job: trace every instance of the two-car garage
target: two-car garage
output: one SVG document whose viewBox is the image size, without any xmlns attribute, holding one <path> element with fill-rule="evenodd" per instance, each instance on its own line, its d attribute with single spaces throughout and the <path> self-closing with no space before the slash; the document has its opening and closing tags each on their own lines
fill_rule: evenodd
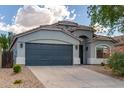
<svg viewBox="0 0 124 93">
<path fill-rule="evenodd" d="M 34 43 L 36 44 L 32 43 L 26 43 L 26 65 L 31 66 L 49 66 L 64 65 L 72 65 L 73 63 L 73 47 L 72 45 L 56 44 L 40 44 L 36 43 L 38 44 Z"/>
<path fill-rule="evenodd" d="M 80 39 L 74 36 L 70 33 L 57 28 L 38 28 L 36 29 L 31 31 L 25 32 L 16 36 L 12 44 L 13 56 L 13 60 L 15 64 L 23 64 L 27 66 L 56 66 L 67 65 L 80 64 L 79 51 L 79 49 Z"/>
</svg>

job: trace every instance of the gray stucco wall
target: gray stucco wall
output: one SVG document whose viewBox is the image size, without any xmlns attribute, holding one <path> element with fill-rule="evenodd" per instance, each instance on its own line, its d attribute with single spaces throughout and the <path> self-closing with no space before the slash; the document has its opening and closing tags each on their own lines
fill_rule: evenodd
<svg viewBox="0 0 124 93">
<path fill-rule="evenodd" d="M 91 50 L 90 45 L 91 44 L 87 43 L 87 41 L 84 41 L 80 44 L 83 45 L 83 64 L 87 64 L 87 59 L 90 58 L 90 52 L 91 54 L 90 48 Z M 82 36 L 86 36 L 90 41 L 93 37 L 93 31 L 89 31 L 81 30 L 76 30 L 78 31 L 74 31 L 73 34 L 78 37 Z M 85 49 L 88 48 L 88 50 Z"/>
<path fill-rule="evenodd" d="M 19 38 L 18 38 L 16 42 L 17 42 L 17 48 L 16 46 L 17 51 L 16 64 L 25 64 L 25 42 L 34 43 L 42 43 L 57 44 L 72 44 L 73 46 L 73 64 L 80 64 L 79 52 L 79 48 L 77 49 L 75 49 L 75 46 L 80 44 L 80 41 L 62 32 L 58 31 L 51 31 L 41 30 L 43 31 L 38 31 L 34 33 L 23 36 Z M 23 48 L 20 48 L 20 44 L 22 43 L 23 44 Z"/>
</svg>

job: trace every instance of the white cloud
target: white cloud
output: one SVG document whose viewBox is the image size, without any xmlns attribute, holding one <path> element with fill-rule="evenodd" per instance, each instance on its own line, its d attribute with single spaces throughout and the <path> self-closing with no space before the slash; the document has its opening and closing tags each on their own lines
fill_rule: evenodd
<svg viewBox="0 0 124 93">
<path fill-rule="evenodd" d="M 14 22 L 10 30 L 12 31 L 12 30 L 16 32 L 17 33 L 19 33 L 27 30 L 38 26 L 41 25 L 46 25 L 54 23 L 58 21 L 67 20 L 74 20 L 76 16 L 76 14 L 74 14 L 75 10 L 71 11 L 68 10 L 68 7 L 64 6 L 25 6 L 21 8 L 20 8 L 17 13 L 18 14 L 14 17 L 13 21 L 14 19 Z M 73 16 L 70 16 L 71 15 Z"/>
<path fill-rule="evenodd" d="M 58 21 L 67 20 L 74 20 L 76 16 L 75 11 L 76 10 L 69 11 L 67 6 L 38 6 L 34 5 L 36 6 L 32 5 L 34 6 L 24 6 L 18 9 L 17 13 L 12 19 L 12 23 L 13 21 L 12 25 L 8 25 L 4 23 L 0 22 L 0 29 L 2 29 L 6 31 L 13 31 L 15 33 L 20 33 L 36 27 L 40 25 L 45 25 L 54 23 Z"/>
<path fill-rule="evenodd" d="M 5 17 L 6 16 L 0 16 L 0 20 L 3 20 Z"/>
<path fill-rule="evenodd" d="M 75 13 L 75 9 L 74 8 L 71 12 L 71 13 Z"/>
<path fill-rule="evenodd" d="M 8 30 L 15 33 L 20 33 L 24 31 L 26 31 L 32 28 L 25 27 L 21 25 L 15 24 L 16 25 L 12 25 L 8 27 Z"/>
<path fill-rule="evenodd" d="M 10 25 L 5 24 L 4 22 L 0 22 L 0 30 L 4 31 L 8 31 L 10 26 Z"/>
<path fill-rule="evenodd" d="M 73 16 L 68 18 L 68 16 L 66 20 L 70 20 L 70 21 L 75 19 L 77 15 L 75 14 L 73 14 Z"/>
<path fill-rule="evenodd" d="M 96 30 L 97 33 L 102 33 L 109 32 L 107 31 L 111 28 L 106 28 L 101 25 L 97 23 L 92 27 Z"/>
</svg>

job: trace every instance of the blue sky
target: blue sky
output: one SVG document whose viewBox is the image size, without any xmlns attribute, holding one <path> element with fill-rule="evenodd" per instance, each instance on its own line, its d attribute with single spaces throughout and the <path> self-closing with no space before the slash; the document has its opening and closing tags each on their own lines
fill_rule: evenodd
<svg viewBox="0 0 124 93">
<path fill-rule="evenodd" d="M 69 5 L 67 6 L 69 11 L 73 11 L 71 10 L 75 9 L 75 13 L 77 14 L 76 19 L 75 17 L 74 21 L 80 24 L 89 25 L 90 23 L 90 19 L 88 18 L 87 11 L 87 6 L 81 5 Z M 3 20 L 2 21 L 8 24 L 12 24 L 12 20 L 13 16 L 15 16 L 16 15 L 19 8 L 24 6 L 18 5 L 1 5 L 0 8 L 0 14 L 1 16 L 5 16 Z"/>
<path fill-rule="evenodd" d="M 2 21 L 8 24 L 11 24 L 12 22 L 13 15 L 14 16 L 15 16 L 17 12 L 17 10 L 22 6 L 16 5 L 0 5 L 0 14 L 1 16 L 5 16 L 3 20 Z"/>
<path fill-rule="evenodd" d="M 0 33 L 4 33 L 7 34 L 7 32 L 12 31 L 15 33 L 19 33 L 23 31 L 24 29 L 25 31 L 28 30 L 30 28 L 41 25 L 45 25 L 44 22 L 48 23 L 52 20 L 48 20 L 50 15 L 48 14 L 50 13 L 47 13 L 43 11 L 41 13 L 41 9 L 40 11 L 39 7 L 41 8 L 42 6 L 35 7 L 33 6 L 24 7 L 23 5 L 0 5 Z M 88 25 L 86 26 L 90 25 L 90 18 L 88 18 L 87 9 L 88 6 L 82 5 L 67 5 L 63 7 L 56 7 L 56 9 L 54 9 L 50 7 L 48 8 L 53 9 L 52 11 L 58 15 L 58 16 L 54 16 L 52 19 L 56 19 L 57 21 L 59 16 L 60 16 L 59 20 L 60 19 L 62 19 L 61 15 L 62 16 L 64 15 L 66 18 L 68 15 L 68 11 L 70 14 L 68 18 L 69 19 L 73 18 L 73 21 L 79 23 L 77 24 Z M 62 11 L 61 14 L 57 14 L 56 11 L 57 8 L 59 10 L 57 11 Z M 117 31 L 115 34 L 119 34 Z M 44 21 L 42 22 L 43 19 L 44 20 L 46 21 Z M 42 7 L 45 9 L 47 8 Z M 63 8 L 66 7 L 67 9 Z M 49 15 L 47 16 L 46 14 L 47 14 Z M 37 17 L 36 16 L 33 15 L 37 15 Z M 76 17 L 73 16 L 76 15 Z M 39 19 L 35 19 L 38 18 L 39 18 Z M 44 15 L 45 13 L 45 17 Z M 15 20 L 14 18 L 15 16 Z M 33 18 L 35 17 L 37 18 Z M 41 20 L 40 22 L 39 20 L 40 20 Z M 2 27 L 1 25 L 2 23 Z M 32 16 L 29 16 L 30 15 Z"/>
<path fill-rule="evenodd" d="M 0 17 L 2 17 L 4 18 L 0 20 L 0 22 L 2 22 L 6 24 L 11 25 L 15 22 L 13 22 L 13 17 L 16 16 L 19 9 L 20 8 L 24 6 L 20 5 L 1 5 L 0 8 Z M 87 6 L 81 5 L 70 5 L 66 6 L 69 12 L 70 12 L 74 10 L 75 12 L 73 13 L 77 15 L 76 16 L 74 20 L 72 21 L 79 23 L 79 24 L 88 25 L 90 24 L 90 19 L 88 18 L 87 11 Z M 73 16 L 73 14 L 70 14 L 70 16 Z M 1 32 L 2 33 L 3 33 L 2 29 Z"/>
<path fill-rule="evenodd" d="M 90 19 L 88 17 L 87 10 L 87 6 L 81 5 L 77 5 L 73 6 L 68 6 L 69 8 L 69 10 L 71 10 L 75 9 L 75 12 L 77 15 L 74 21 L 80 24 L 87 25 L 91 24 L 90 23 Z"/>
<path fill-rule="evenodd" d="M 3 22 L 7 24 L 12 24 L 12 20 L 13 16 L 15 16 L 17 12 L 17 10 L 22 6 L 18 5 L 0 5 L 0 16 L 1 16 L 5 17 L 1 20 L 0 21 L 1 22 Z M 0 30 L 0 33 L 7 34 L 7 32 L 3 30 Z"/>
</svg>

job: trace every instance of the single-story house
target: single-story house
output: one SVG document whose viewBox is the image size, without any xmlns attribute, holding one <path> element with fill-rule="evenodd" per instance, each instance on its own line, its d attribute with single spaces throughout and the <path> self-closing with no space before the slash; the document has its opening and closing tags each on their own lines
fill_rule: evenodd
<svg viewBox="0 0 124 93">
<path fill-rule="evenodd" d="M 50 25 L 40 26 L 34 29 L 18 34 L 15 36 L 14 37 L 11 45 L 9 50 L 12 51 L 13 51 L 13 62 L 16 64 L 23 64 L 27 66 L 45 66 L 64 65 L 83 64 L 100 64 L 100 63 L 105 61 L 107 57 L 111 54 L 111 50 L 113 47 L 114 42 L 115 44 L 115 40 L 113 40 L 113 38 L 98 35 L 94 34 L 95 30 L 92 27 L 80 25 L 74 22 L 68 21 L 58 21 L 60 22 Z"/>
</svg>

